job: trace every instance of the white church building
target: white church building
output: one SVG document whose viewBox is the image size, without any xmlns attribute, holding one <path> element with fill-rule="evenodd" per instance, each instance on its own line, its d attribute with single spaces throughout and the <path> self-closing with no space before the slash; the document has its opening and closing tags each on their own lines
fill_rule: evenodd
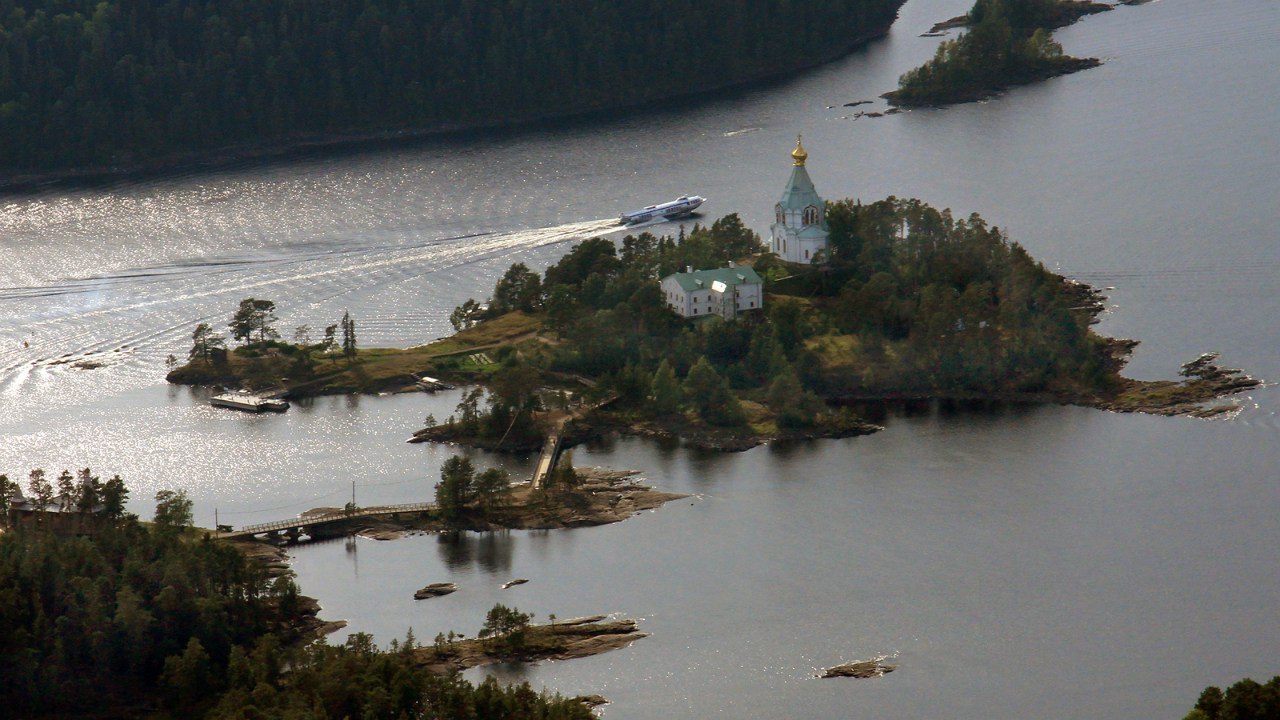
<svg viewBox="0 0 1280 720">
<path fill-rule="evenodd" d="M 771 225 L 771 250 L 786 262 L 807 264 L 812 263 L 816 257 L 826 260 L 829 234 L 825 217 L 824 202 L 818 195 L 805 167 L 808 156 L 798 136 L 796 147 L 792 152 L 793 168 L 788 184 L 775 208 L 775 223 Z"/>
</svg>

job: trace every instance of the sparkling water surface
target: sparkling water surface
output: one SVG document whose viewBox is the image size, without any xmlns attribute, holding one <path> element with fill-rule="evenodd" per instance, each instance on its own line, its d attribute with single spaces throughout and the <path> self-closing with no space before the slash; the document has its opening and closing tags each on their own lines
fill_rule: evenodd
<svg viewBox="0 0 1280 720">
<path fill-rule="evenodd" d="M 611 231 L 618 212 L 691 192 L 708 197 L 704 220 L 734 211 L 763 233 L 785 180 L 796 133 L 803 133 L 812 177 L 825 198 L 914 196 L 961 214 L 979 212 L 1060 273 L 1111 289 L 1101 332 L 1143 340 L 1128 371 L 1137 378 L 1174 377 L 1179 365 L 1210 349 L 1261 378 L 1280 379 L 1280 154 L 1278 144 L 1280 6 L 1268 0 L 1164 0 L 1096 15 L 1056 34 L 1069 53 L 1104 58 L 1103 67 L 1015 90 L 985 103 L 859 120 L 844 103 L 875 98 L 937 47 L 921 31 L 968 8 L 965 0 L 909 0 L 889 36 L 842 60 L 784 81 L 687 102 L 513 132 L 483 133 L 115 183 L 0 197 L 0 473 L 83 467 L 126 477 L 135 511 L 148 516 L 156 489 L 183 487 L 195 501 L 197 522 L 248 525 L 350 500 L 366 505 L 424 500 L 452 448 L 403 442 L 428 413 L 447 417 L 458 394 L 321 398 L 297 403 L 286 415 L 248 416 L 208 408 L 206 391 L 163 384 L 166 355 L 184 355 L 197 322 L 223 326 L 242 297 L 274 299 L 285 335 L 304 322 L 316 332 L 351 310 L 362 345 L 412 346 L 449 333 L 448 313 L 467 297 L 482 299 L 511 262 L 542 269 L 578 240 Z M 889 409 L 883 433 L 710 455 L 626 438 L 577 449 L 575 463 L 639 469 L 650 483 L 691 496 L 617 525 L 586 529 L 322 542 L 293 551 L 303 591 L 320 599 L 325 615 L 387 642 L 411 628 L 422 641 L 449 629 L 474 634 L 494 601 L 559 618 L 605 612 L 636 618 L 652 637 L 596 658 L 485 671 L 565 692 L 606 694 L 605 718 L 728 717 L 1181 718 L 1204 686 L 1280 674 L 1278 394 L 1266 387 L 1239 399 L 1241 412 L 1218 421 L 1113 414 L 1076 407 L 919 404 Z M 818 668 L 887 654 L 901 669 L 876 681 L 816 680 Z M 461 588 L 445 598 L 414 602 L 413 590 L 446 580 Z M 529 458 L 473 453 L 476 461 L 528 473 Z M 514 576 L 531 582 L 501 591 Z"/>
</svg>

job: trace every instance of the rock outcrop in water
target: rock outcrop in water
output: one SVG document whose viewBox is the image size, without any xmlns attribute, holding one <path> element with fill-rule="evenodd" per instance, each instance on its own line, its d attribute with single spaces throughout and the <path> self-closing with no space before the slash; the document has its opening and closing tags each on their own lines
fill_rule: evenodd
<svg viewBox="0 0 1280 720">
<path fill-rule="evenodd" d="M 648 633 L 639 631 L 636 621 L 629 619 L 610 619 L 602 615 L 558 621 L 548 625 L 530 625 L 524 630 L 525 635 L 520 645 L 513 648 L 500 639 L 476 639 L 460 640 L 415 650 L 415 660 L 420 667 L 436 672 L 462 671 L 469 668 L 502 662 L 532 662 L 540 660 L 560 660 L 587 657 L 624 647 L 639 639 L 647 637 Z"/>
<path fill-rule="evenodd" d="M 457 586 L 453 583 L 433 583 L 415 592 L 414 599 L 426 599 L 444 596 L 457 591 Z"/>
<path fill-rule="evenodd" d="M 850 662 L 831 667 L 823 672 L 822 678 L 848 677 L 864 679 L 868 678 L 879 677 L 896 670 L 897 666 L 884 663 L 885 657 L 875 659 Z"/>
</svg>

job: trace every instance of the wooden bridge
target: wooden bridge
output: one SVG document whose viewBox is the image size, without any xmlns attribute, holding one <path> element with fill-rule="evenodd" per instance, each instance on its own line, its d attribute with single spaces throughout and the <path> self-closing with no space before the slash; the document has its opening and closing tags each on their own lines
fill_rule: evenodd
<svg viewBox="0 0 1280 720">
<path fill-rule="evenodd" d="M 356 509 L 351 511 L 341 510 L 333 512 L 246 526 L 237 530 L 216 533 L 219 539 L 241 539 L 261 535 L 273 536 L 283 534 L 294 539 L 303 533 L 312 537 L 344 534 L 340 533 L 326 533 L 325 528 L 359 519 L 407 513 L 418 513 L 434 511 L 437 507 L 434 503 L 413 503 L 407 504 Z"/>
<path fill-rule="evenodd" d="M 541 455 L 535 468 L 531 481 L 531 486 L 533 490 L 541 489 L 550 475 L 556 469 L 561 453 L 564 427 L 572 420 L 582 417 L 617 400 L 618 395 L 615 392 L 596 404 L 579 406 L 572 411 L 553 420 L 550 431 L 544 443 Z M 590 386 L 594 386 L 594 382 L 582 377 L 574 376 L 579 381 Z"/>
<path fill-rule="evenodd" d="M 544 443 L 541 455 L 535 468 L 531 481 L 532 489 L 537 490 L 542 488 L 546 480 L 555 469 L 557 465 L 562 445 L 562 421 L 560 425 L 548 435 Z"/>
</svg>

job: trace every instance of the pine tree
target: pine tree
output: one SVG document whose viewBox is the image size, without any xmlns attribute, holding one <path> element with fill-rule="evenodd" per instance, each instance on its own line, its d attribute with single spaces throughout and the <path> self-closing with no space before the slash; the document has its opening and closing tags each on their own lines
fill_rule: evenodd
<svg viewBox="0 0 1280 720">
<path fill-rule="evenodd" d="M 44 512 L 51 506 L 54 495 L 53 487 L 46 477 L 45 470 L 37 468 L 30 472 L 28 486 L 31 496 L 32 504 L 38 512 Z"/>
<path fill-rule="evenodd" d="M 441 481 L 435 485 L 435 499 L 441 513 L 446 519 L 453 519 L 459 516 L 464 508 L 471 502 L 474 496 L 475 471 L 470 459 L 460 456 L 454 456 L 445 461 L 441 469 Z"/>
<path fill-rule="evenodd" d="M 673 414 L 679 411 L 682 401 L 682 396 L 679 382 L 668 360 L 664 358 L 659 365 L 652 378 L 650 389 L 654 412 L 661 414 Z"/>
<path fill-rule="evenodd" d="M 192 334 L 193 345 L 188 354 L 189 361 L 199 359 L 205 361 L 209 360 L 213 349 L 225 347 L 225 341 L 220 335 L 214 332 L 208 323 L 199 323 Z"/>
<path fill-rule="evenodd" d="M 342 335 L 342 351 L 344 356 L 350 361 L 354 359 L 357 353 L 357 343 L 355 327 L 355 322 L 345 310 L 341 321 Z"/>
<path fill-rule="evenodd" d="M 721 377 L 704 355 L 694 364 L 684 382 L 683 391 L 688 402 L 703 420 L 713 425 L 734 426 L 745 424 L 745 416 L 737 399 L 732 393 L 726 380 Z"/>
<path fill-rule="evenodd" d="M 123 517 L 129 492 L 121 477 L 117 474 L 103 484 L 101 494 L 102 514 L 109 518 L 118 519 Z"/>
<path fill-rule="evenodd" d="M 245 298 L 240 304 L 229 325 L 234 339 L 247 343 L 251 341 L 256 333 L 258 342 L 263 343 L 270 339 L 277 339 L 280 335 L 271 325 L 276 321 L 274 302 L 267 300 L 259 300 L 252 298 Z"/>
</svg>

